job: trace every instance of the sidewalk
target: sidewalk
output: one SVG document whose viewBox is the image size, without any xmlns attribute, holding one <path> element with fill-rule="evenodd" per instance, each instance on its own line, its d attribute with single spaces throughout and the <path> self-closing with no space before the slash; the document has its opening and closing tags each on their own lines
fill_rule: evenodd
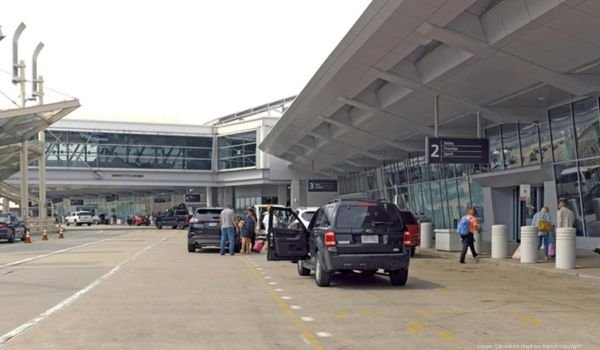
<svg viewBox="0 0 600 350">
<path fill-rule="evenodd" d="M 521 269 L 539 273 L 549 274 L 554 276 L 561 275 L 565 277 L 581 279 L 586 281 L 600 284 L 600 255 L 590 250 L 584 250 L 578 249 L 576 253 L 576 269 L 571 270 L 555 269 L 555 259 L 551 259 L 547 262 L 543 262 L 543 254 L 541 250 L 539 253 L 539 262 L 534 264 L 521 264 L 519 260 L 510 258 L 504 259 L 491 259 L 490 255 L 491 247 L 491 242 L 482 242 L 482 251 L 479 256 L 479 263 L 484 264 L 492 264 L 502 268 L 515 269 Z M 417 252 L 417 256 L 428 257 L 426 256 L 440 257 L 455 261 L 458 265 L 459 261 L 460 252 L 454 252 L 438 251 L 434 248 L 428 249 L 418 248 Z M 511 257 L 518 245 L 509 243 L 508 251 Z M 472 264 L 474 261 L 469 251 L 466 260 L 467 264 Z"/>
</svg>

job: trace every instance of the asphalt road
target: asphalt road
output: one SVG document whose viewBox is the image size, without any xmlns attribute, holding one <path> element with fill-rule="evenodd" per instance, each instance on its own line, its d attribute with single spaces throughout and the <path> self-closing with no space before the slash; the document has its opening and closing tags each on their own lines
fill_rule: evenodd
<svg viewBox="0 0 600 350">
<path fill-rule="evenodd" d="M 312 277 L 298 276 L 294 265 L 284 262 L 267 262 L 264 255 L 223 257 L 213 251 L 190 254 L 186 252 L 185 231 L 132 229 L 106 232 L 91 231 L 69 236 L 64 240 L 26 244 L 0 245 L 0 299 L 2 303 L 0 322 L 0 341 L 6 349 L 496 349 L 502 348 L 535 349 L 599 349 L 600 286 L 570 279 L 496 267 L 490 264 L 460 264 L 449 260 L 419 257 L 412 260 L 409 281 L 406 287 L 393 287 L 386 276 L 367 277 L 353 274 L 335 276 L 331 288 L 317 288 Z"/>
</svg>

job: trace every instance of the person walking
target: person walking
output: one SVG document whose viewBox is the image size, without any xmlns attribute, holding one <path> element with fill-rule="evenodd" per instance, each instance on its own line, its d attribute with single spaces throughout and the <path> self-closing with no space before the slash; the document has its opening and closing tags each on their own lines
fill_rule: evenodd
<svg viewBox="0 0 600 350">
<path fill-rule="evenodd" d="M 247 212 L 247 215 L 244 221 L 241 234 L 242 240 L 241 254 L 250 254 L 252 250 L 251 241 L 255 231 L 256 222 L 254 218 L 254 210 L 250 207 Z"/>
<path fill-rule="evenodd" d="M 235 250 L 235 233 L 238 228 L 237 218 L 236 220 L 235 214 L 232 208 L 232 204 L 229 203 L 223 211 L 220 214 L 221 233 L 220 250 L 220 254 L 223 255 L 225 254 L 225 245 L 227 241 L 229 244 L 229 249 L 230 255 L 234 256 Z"/>
<path fill-rule="evenodd" d="M 551 240 L 551 235 L 552 225 L 548 207 L 544 206 L 541 210 L 534 215 L 532 221 L 532 226 L 538 227 L 538 251 L 541 247 L 543 243 L 544 246 L 544 261 L 548 261 L 549 255 L 549 247 Z"/>
<path fill-rule="evenodd" d="M 557 218 L 557 222 L 556 224 L 557 228 L 573 228 L 575 220 L 575 216 L 573 212 L 567 206 L 565 201 L 561 200 L 558 204 Z"/>
<path fill-rule="evenodd" d="M 470 248 L 472 254 L 476 261 L 479 254 L 475 251 L 474 240 L 474 234 L 479 231 L 480 227 L 477 218 L 475 217 L 476 211 L 472 208 L 470 208 L 465 216 L 459 221 L 457 230 L 461 235 L 462 249 L 460 257 L 460 263 L 464 265 L 467 251 Z"/>
<path fill-rule="evenodd" d="M 252 232 L 251 243 L 251 247 L 254 247 L 256 239 L 256 223 L 258 222 L 257 215 L 254 209 L 254 206 L 252 206 L 248 209 L 252 211 L 252 215 L 254 220 L 255 226 Z"/>
</svg>

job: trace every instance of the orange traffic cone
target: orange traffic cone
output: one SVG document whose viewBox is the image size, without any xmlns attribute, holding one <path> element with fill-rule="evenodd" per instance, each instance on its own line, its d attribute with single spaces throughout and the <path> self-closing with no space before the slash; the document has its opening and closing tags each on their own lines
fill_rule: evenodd
<svg viewBox="0 0 600 350">
<path fill-rule="evenodd" d="M 42 240 L 44 241 L 48 241 L 48 239 L 47 230 L 45 229 L 44 228 L 43 233 Z"/>
<path fill-rule="evenodd" d="M 24 243 L 32 243 L 32 242 L 29 229 L 26 230 L 26 235 Z"/>
<path fill-rule="evenodd" d="M 62 227 L 59 228 L 58 237 L 60 239 L 64 239 L 63 231 Z"/>
</svg>

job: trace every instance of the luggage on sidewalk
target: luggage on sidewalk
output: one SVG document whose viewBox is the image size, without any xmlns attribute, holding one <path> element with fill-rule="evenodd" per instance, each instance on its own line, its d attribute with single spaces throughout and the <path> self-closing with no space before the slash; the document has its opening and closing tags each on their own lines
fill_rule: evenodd
<svg viewBox="0 0 600 350">
<path fill-rule="evenodd" d="M 255 245 L 254 243 L 253 251 L 257 253 L 259 253 L 263 250 L 265 243 L 265 241 L 261 240 L 256 240 Z"/>
</svg>

